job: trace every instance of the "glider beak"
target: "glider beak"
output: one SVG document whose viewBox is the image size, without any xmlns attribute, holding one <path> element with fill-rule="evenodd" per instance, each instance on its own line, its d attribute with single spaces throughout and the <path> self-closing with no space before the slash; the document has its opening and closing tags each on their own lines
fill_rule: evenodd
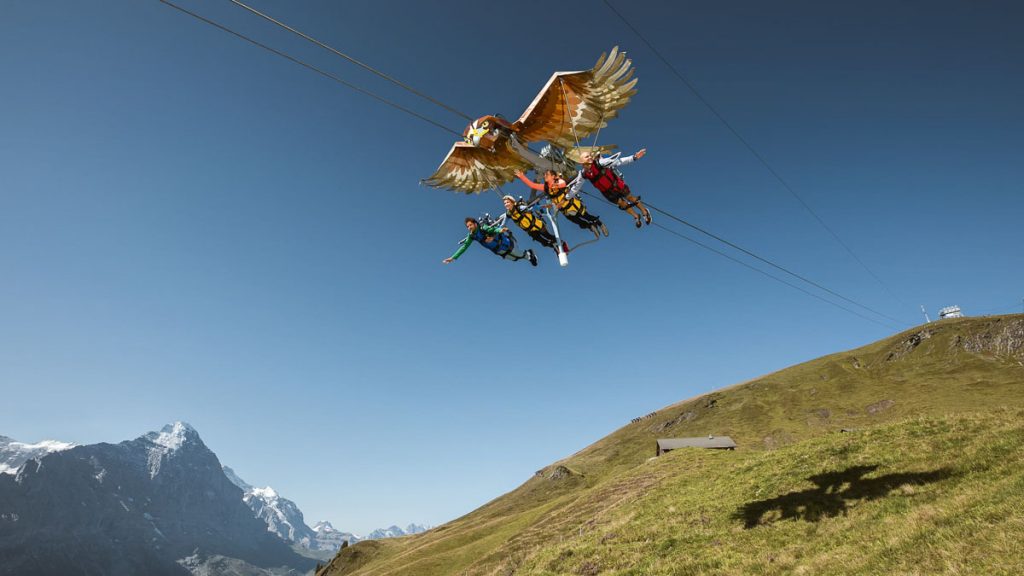
<svg viewBox="0 0 1024 576">
<path fill-rule="evenodd" d="M 482 138 L 488 131 L 487 129 L 483 128 L 471 128 L 467 134 L 467 140 L 475 146 L 479 146 Z"/>
</svg>

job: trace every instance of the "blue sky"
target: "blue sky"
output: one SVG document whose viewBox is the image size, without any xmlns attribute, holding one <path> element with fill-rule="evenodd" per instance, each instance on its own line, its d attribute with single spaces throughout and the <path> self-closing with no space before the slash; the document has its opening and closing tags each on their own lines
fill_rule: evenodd
<svg viewBox="0 0 1024 576">
<path fill-rule="evenodd" d="M 121 441 L 179 419 L 192 423 L 219 457 L 252 484 L 271 485 L 306 511 L 308 522 L 329 518 L 338 528 L 363 532 L 389 523 L 446 522 L 517 486 L 536 470 L 581 448 L 638 416 L 684 398 L 888 335 L 893 330 L 844 312 L 653 228 L 636 231 L 627 215 L 590 201 L 612 230 L 610 238 L 573 254 L 571 267 L 560 269 L 545 251 L 537 268 L 502 261 L 475 246 L 452 266 L 441 265 L 463 234 L 462 217 L 500 209 L 495 196 L 466 197 L 418 186 L 448 152 L 452 136 L 152 1 L 82 2 L 5 2 L 0 20 L 0 271 L 0 390 L 5 401 L 0 433 L 22 440 Z M 1020 312 L 1023 288 L 1024 43 L 1018 31 L 1022 8 L 1013 2 L 711 3 L 630 2 L 615 5 L 706 97 L 898 297 L 873 280 L 602 2 L 568 2 L 553 12 L 545 3 L 253 1 L 252 5 L 472 115 L 518 116 L 554 70 L 585 69 L 614 44 L 626 50 L 637 68 L 639 94 L 600 137 L 630 152 L 647 146 L 650 155 L 626 170 L 627 181 L 647 200 L 910 326 L 923 320 L 917 308 L 960 304 L 968 314 Z M 465 122 L 222 1 L 181 0 L 186 6 L 462 131 Z"/>
</svg>

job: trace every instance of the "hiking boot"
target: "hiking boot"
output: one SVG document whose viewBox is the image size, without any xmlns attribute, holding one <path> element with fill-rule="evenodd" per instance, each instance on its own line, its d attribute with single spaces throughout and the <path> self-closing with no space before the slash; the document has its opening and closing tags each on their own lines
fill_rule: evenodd
<svg viewBox="0 0 1024 576">
<path fill-rule="evenodd" d="M 652 217 L 649 211 L 645 211 L 643 215 L 645 221 L 648 225 L 652 223 Z"/>
<path fill-rule="evenodd" d="M 608 237 L 609 233 L 607 227 L 602 223 L 604 222 L 600 222 L 599 224 L 601 232 L 602 232 L 605 237 Z"/>
<path fill-rule="evenodd" d="M 529 248 L 526 252 L 526 255 L 531 265 L 535 267 L 538 263 L 538 260 L 533 250 Z"/>
<path fill-rule="evenodd" d="M 639 229 L 640 228 L 643 226 L 643 223 L 641 219 L 640 218 L 636 218 L 635 221 L 635 227 Z"/>
</svg>

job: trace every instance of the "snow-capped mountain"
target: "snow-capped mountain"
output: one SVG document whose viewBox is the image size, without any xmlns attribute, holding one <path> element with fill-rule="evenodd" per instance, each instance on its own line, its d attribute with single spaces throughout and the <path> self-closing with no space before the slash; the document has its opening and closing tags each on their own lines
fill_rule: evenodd
<svg viewBox="0 0 1024 576">
<path fill-rule="evenodd" d="M 160 432 L 149 432 L 134 442 L 144 444 L 144 450 L 146 454 L 147 468 L 151 479 L 155 479 L 160 473 L 162 468 L 173 459 L 179 458 L 188 451 L 182 449 L 187 446 L 191 449 L 201 445 L 205 448 L 197 432 L 188 424 L 180 421 L 164 426 Z"/>
<path fill-rule="evenodd" d="M 0 576 L 47 576 L 53 574 L 145 574 L 153 576 L 224 573 L 267 575 L 292 569 L 302 571 L 312 569 L 315 561 L 297 555 L 287 544 L 276 538 L 242 501 L 242 491 L 227 479 L 215 454 L 206 447 L 195 430 L 186 423 L 177 422 L 128 442 L 86 445 L 49 453 L 20 467 L 15 475 L 0 474 L 0 559 Z"/>
<path fill-rule="evenodd" d="M 377 529 L 368 534 L 366 538 L 368 540 L 391 538 L 397 537 L 405 535 L 405 532 L 398 526 L 393 525 L 389 528 Z"/>
<path fill-rule="evenodd" d="M 411 535 L 420 533 L 425 532 L 431 528 L 425 525 L 419 525 L 414 523 L 408 525 L 405 529 L 406 535 Z"/>
<path fill-rule="evenodd" d="M 341 548 L 343 542 L 347 541 L 349 544 L 353 544 L 363 539 L 357 535 L 351 533 L 338 531 L 327 521 L 320 521 L 312 528 L 316 535 L 316 541 L 320 550 L 337 550 Z"/>
<path fill-rule="evenodd" d="M 364 537 L 352 533 L 339 531 L 332 526 L 329 521 L 320 521 L 312 528 L 316 535 L 316 540 L 321 550 L 338 550 L 344 541 L 353 544 L 360 541 L 398 537 L 421 533 L 428 530 L 429 526 L 410 524 L 404 529 L 394 525 L 388 528 L 374 530 Z"/>
<path fill-rule="evenodd" d="M 73 448 L 76 444 L 50 440 L 46 440 L 33 444 L 19 442 L 5 436 L 0 436 L 0 474 L 16 474 L 19 468 L 29 460 L 36 460 L 48 454 Z"/>
<path fill-rule="evenodd" d="M 430 527 L 414 524 L 410 524 L 404 529 L 394 525 L 388 528 L 375 530 L 366 536 L 366 540 L 390 538 L 405 536 L 421 533 L 427 531 Z"/>
<path fill-rule="evenodd" d="M 319 521 L 311 528 L 316 532 L 325 531 L 323 530 L 330 531 L 336 531 L 329 521 Z"/>
<path fill-rule="evenodd" d="M 225 466 L 224 473 L 230 481 L 244 491 L 243 500 L 252 510 L 255 516 L 261 519 L 267 526 L 267 530 L 289 543 L 295 543 L 307 549 L 316 550 L 337 551 L 345 540 L 350 544 L 366 539 L 378 539 L 396 537 L 414 534 L 426 531 L 427 527 L 411 524 L 404 530 L 397 526 L 375 530 L 364 539 L 353 533 L 336 530 L 328 521 L 320 521 L 311 529 L 304 523 L 304 515 L 294 502 L 281 496 L 272 487 L 257 488 L 245 481 L 229 467 Z"/>
<path fill-rule="evenodd" d="M 306 548 L 315 550 L 320 549 L 317 545 L 315 531 L 305 524 L 303 513 L 293 501 L 282 497 L 270 486 L 262 488 L 254 487 L 239 477 L 230 467 L 223 466 L 225 474 L 231 482 L 243 490 L 243 502 L 253 511 L 254 515 L 263 521 L 267 526 L 267 530 L 285 541 L 298 544 Z"/>
<path fill-rule="evenodd" d="M 285 540 L 297 543 L 307 548 L 316 549 L 316 533 L 305 524 L 302 512 L 293 501 L 279 496 L 270 486 L 263 488 L 254 488 L 243 496 L 243 501 L 253 510 L 254 514 L 266 523 L 269 531 L 276 534 Z"/>
</svg>

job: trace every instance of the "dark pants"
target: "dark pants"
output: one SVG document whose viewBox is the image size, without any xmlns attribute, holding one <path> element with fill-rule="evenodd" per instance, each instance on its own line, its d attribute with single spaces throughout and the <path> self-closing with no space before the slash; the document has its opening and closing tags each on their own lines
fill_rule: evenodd
<svg viewBox="0 0 1024 576">
<path fill-rule="evenodd" d="M 650 214 L 647 208 L 640 202 L 640 198 L 632 195 L 628 185 L 619 190 L 615 190 L 601 191 L 602 195 L 610 202 L 616 204 L 622 210 L 626 211 L 639 221 L 640 216 L 633 210 L 634 207 L 639 208 L 644 218 L 650 220 Z"/>
<path fill-rule="evenodd" d="M 516 244 L 514 236 L 510 234 L 502 234 L 498 241 L 494 246 L 489 248 L 494 254 L 506 259 L 517 261 L 526 258 L 525 252 L 516 251 Z"/>
<path fill-rule="evenodd" d="M 535 241 L 546 247 L 553 248 L 557 245 L 557 239 L 545 229 L 528 231 L 529 236 Z"/>
<path fill-rule="evenodd" d="M 631 195 L 631 191 L 627 185 L 620 189 L 599 190 L 605 199 L 614 204 L 618 204 L 621 200 L 628 199 Z"/>
<path fill-rule="evenodd" d="M 601 222 L 600 217 L 584 212 L 572 215 L 563 213 L 568 220 L 576 224 L 583 229 L 590 229 L 596 226 L 600 226 Z"/>
</svg>

